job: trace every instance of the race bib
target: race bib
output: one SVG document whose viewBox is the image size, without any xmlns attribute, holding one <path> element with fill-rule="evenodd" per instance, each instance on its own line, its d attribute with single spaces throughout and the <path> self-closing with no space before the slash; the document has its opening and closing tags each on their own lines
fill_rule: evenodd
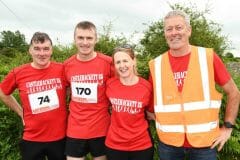
<svg viewBox="0 0 240 160">
<path fill-rule="evenodd" d="M 52 90 L 45 91 L 32 94 L 29 95 L 30 106 L 33 114 L 36 114 L 49 111 L 55 109 L 59 107 L 59 100 L 57 94 L 56 89 L 52 89 Z"/>
<path fill-rule="evenodd" d="M 72 99 L 72 100 L 76 102 L 87 103 L 97 103 L 97 88 L 98 84 L 96 83 L 83 83 L 75 82 L 71 82 Z"/>
</svg>

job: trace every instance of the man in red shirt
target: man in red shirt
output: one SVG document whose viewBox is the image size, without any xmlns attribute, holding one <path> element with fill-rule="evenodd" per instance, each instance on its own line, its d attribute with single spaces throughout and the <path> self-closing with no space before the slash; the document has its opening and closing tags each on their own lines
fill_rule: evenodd
<svg viewBox="0 0 240 160">
<path fill-rule="evenodd" d="M 190 160 L 217 160 L 215 147 L 218 146 L 218 151 L 220 151 L 225 143 L 230 137 L 238 113 L 239 101 L 240 97 L 238 89 L 221 60 L 212 49 L 194 46 L 190 45 L 189 40 L 191 33 L 190 19 L 183 11 L 171 11 L 164 17 L 164 32 L 166 40 L 170 49 L 162 55 L 149 62 L 152 80 L 154 88 L 154 98 L 156 121 L 156 127 L 159 138 L 159 153 L 160 159 L 169 160 L 183 160 L 187 153 Z M 224 126 L 219 129 L 219 110 L 221 103 L 222 95 L 215 89 L 215 83 L 222 87 L 227 96 L 227 101 L 224 121 Z"/>
<path fill-rule="evenodd" d="M 19 115 L 22 119 L 24 127 L 23 138 L 20 144 L 20 149 L 23 160 L 32 160 L 49 158 L 47 160 L 64 160 L 65 158 L 64 152 L 65 144 L 66 118 L 67 120 L 66 103 L 65 101 L 66 97 L 66 85 L 63 64 L 52 62 L 50 60 L 52 53 L 52 41 L 46 33 L 36 32 L 32 37 L 30 45 L 29 52 L 32 57 L 32 62 L 15 68 L 11 71 L 8 74 L 2 82 L 0 86 L 0 98 L 5 104 Z M 11 95 L 15 89 L 19 89 L 21 104 L 19 104 L 15 98 Z"/>
<path fill-rule="evenodd" d="M 109 107 L 109 102 L 105 94 L 106 82 L 113 74 L 111 57 L 107 56 L 102 53 L 94 51 L 94 48 L 97 41 L 97 34 L 95 25 L 93 23 L 86 21 L 82 21 L 75 26 L 74 39 L 77 49 L 77 53 L 64 62 L 66 79 L 71 89 L 71 99 L 69 107 L 70 113 L 68 119 L 67 135 L 66 148 L 65 152 L 68 160 L 83 160 L 85 156 L 90 152 L 94 160 L 106 160 L 105 151 L 105 147 L 104 143 L 110 121 L 110 116 L 108 111 Z"/>
</svg>

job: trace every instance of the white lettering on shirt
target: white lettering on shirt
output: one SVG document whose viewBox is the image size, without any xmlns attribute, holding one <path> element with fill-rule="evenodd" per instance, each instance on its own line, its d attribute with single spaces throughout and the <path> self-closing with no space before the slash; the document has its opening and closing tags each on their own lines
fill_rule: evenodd
<svg viewBox="0 0 240 160">
<path fill-rule="evenodd" d="M 77 82 L 92 83 L 98 83 L 98 85 L 103 85 L 103 74 L 85 74 L 81 75 L 76 75 L 71 77 L 71 82 Z"/>
<path fill-rule="evenodd" d="M 184 72 L 174 72 L 174 78 L 176 82 L 177 86 L 177 87 L 182 86 L 183 86 L 184 82 L 185 77 L 186 79 L 187 71 L 182 71 Z"/>
<path fill-rule="evenodd" d="M 130 114 L 136 114 L 140 112 L 143 106 L 142 107 L 142 102 L 131 100 L 122 99 L 114 98 L 110 98 L 110 99 L 112 105 L 112 109 L 117 112 L 126 112 Z"/>
<path fill-rule="evenodd" d="M 39 80 L 31 81 L 26 83 L 27 93 L 28 94 L 37 93 L 35 92 L 40 92 L 53 89 L 62 89 L 62 85 L 61 80 L 60 78 L 50 78 L 52 79 Z"/>
</svg>

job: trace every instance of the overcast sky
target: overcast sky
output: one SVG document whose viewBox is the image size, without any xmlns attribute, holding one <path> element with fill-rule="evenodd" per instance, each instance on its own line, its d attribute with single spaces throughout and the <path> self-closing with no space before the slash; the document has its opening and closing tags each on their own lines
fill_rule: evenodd
<svg viewBox="0 0 240 160">
<path fill-rule="evenodd" d="M 7 30 L 15 31 L 18 30 L 25 35 L 28 42 L 35 31 L 41 31 L 49 34 L 56 45 L 57 41 L 61 44 L 70 44 L 73 40 L 73 30 L 75 26 L 79 21 L 86 20 L 92 21 L 97 27 L 100 34 L 103 30 L 103 27 L 112 22 L 112 35 L 120 35 L 122 32 L 127 38 L 135 32 L 139 33 L 134 35 L 133 41 L 137 39 L 142 35 L 143 31 L 147 29 L 148 25 L 143 24 L 150 24 L 163 18 L 166 13 L 170 10 L 168 3 L 172 4 L 177 3 L 188 6 L 192 6 L 189 3 L 196 4 L 199 10 L 203 10 L 206 5 L 210 7 L 211 13 L 207 17 L 211 20 L 222 25 L 224 35 L 228 36 L 237 52 L 240 53 L 240 0 L 160 0 L 0 0 L 0 31 Z"/>
</svg>

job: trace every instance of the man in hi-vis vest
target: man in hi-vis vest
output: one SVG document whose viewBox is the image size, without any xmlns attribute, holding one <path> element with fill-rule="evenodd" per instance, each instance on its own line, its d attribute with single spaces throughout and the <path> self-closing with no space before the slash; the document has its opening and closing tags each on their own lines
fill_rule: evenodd
<svg viewBox="0 0 240 160">
<path fill-rule="evenodd" d="M 222 61 L 212 49 L 193 46 L 189 44 L 189 38 L 191 34 L 190 18 L 184 12 L 180 11 L 170 11 L 164 19 L 164 31 L 165 37 L 170 49 L 165 53 L 150 61 L 149 64 L 151 74 L 149 79 L 152 81 L 154 89 L 154 105 L 156 120 L 156 127 L 159 139 L 159 156 L 161 160 L 183 160 L 187 154 L 190 160 L 216 160 L 216 145 L 219 152 L 225 143 L 229 138 L 233 129 L 238 112 L 240 95 L 238 89 L 224 65 Z M 219 109 L 221 105 L 222 94 L 217 91 L 215 87 L 215 83 L 222 87 L 227 96 L 226 113 L 225 111 L 224 125 L 219 129 Z"/>
</svg>

